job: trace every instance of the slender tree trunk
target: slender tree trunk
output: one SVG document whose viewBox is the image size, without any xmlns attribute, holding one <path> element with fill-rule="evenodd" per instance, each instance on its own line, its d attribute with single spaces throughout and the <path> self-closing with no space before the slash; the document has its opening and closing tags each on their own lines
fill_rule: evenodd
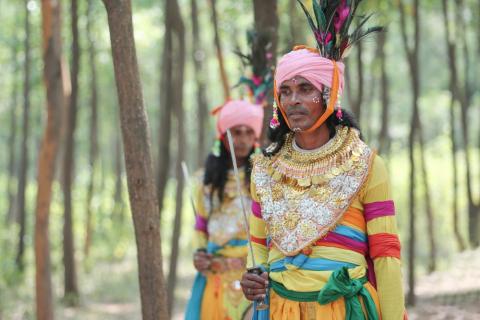
<svg viewBox="0 0 480 320">
<path fill-rule="evenodd" d="M 260 34 L 266 34 L 271 42 L 271 51 L 268 52 L 273 54 L 273 63 L 275 63 L 278 39 L 277 32 L 279 26 L 279 22 L 277 12 L 277 0 L 253 0 L 254 10 L 254 19 L 255 27 L 256 31 Z"/>
<path fill-rule="evenodd" d="M 91 110 L 90 121 L 90 143 L 89 154 L 90 178 L 87 190 L 87 197 L 86 220 L 85 232 L 84 253 L 85 258 L 89 258 L 90 249 L 92 241 L 93 226 L 92 211 L 93 213 L 92 203 L 95 187 L 96 168 L 98 153 L 98 89 L 97 80 L 96 57 L 96 52 L 93 31 L 94 16 L 93 13 L 93 0 L 88 0 L 87 7 L 87 24 L 88 54 L 90 77 L 90 106 Z"/>
<path fill-rule="evenodd" d="M 198 18 L 198 9 L 196 0 L 191 0 L 191 17 L 192 23 L 193 45 L 193 57 L 195 74 L 197 105 L 197 129 L 198 135 L 197 144 L 198 142 L 197 151 L 197 167 L 202 167 L 206 154 L 206 129 L 208 125 L 208 105 L 207 107 L 205 76 L 203 69 L 203 62 L 205 58 L 205 53 L 201 46 L 199 25 Z"/>
<path fill-rule="evenodd" d="M 414 153 L 415 149 L 415 129 L 411 128 L 411 131 L 409 135 L 409 158 L 410 172 L 409 177 L 410 181 L 409 186 L 409 228 L 408 257 L 408 283 L 409 289 L 407 295 L 407 304 L 414 306 L 416 301 L 415 292 L 415 258 L 416 252 L 415 248 L 416 240 L 415 207 L 415 191 L 416 187 L 415 178 L 415 174 L 416 170 Z M 412 123 L 411 126 L 415 126 Z"/>
<path fill-rule="evenodd" d="M 278 35 L 279 22 L 277 12 L 277 0 L 253 0 L 254 10 L 255 31 L 260 35 L 264 35 L 271 43 L 269 50 L 264 54 L 272 56 L 270 62 L 273 67 L 276 63 Z M 267 132 L 272 115 L 273 107 L 272 109 L 273 96 L 273 92 L 271 92 L 268 98 L 269 104 L 264 109 L 264 116 L 261 142 L 264 146 L 269 144 L 267 136 Z"/>
<path fill-rule="evenodd" d="M 356 116 L 359 123 L 361 119 L 361 108 L 363 99 L 364 85 L 364 79 L 363 56 L 363 46 L 361 40 L 357 46 L 357 64 L 356 62 L 357 71 L 358 83 L 356 99 L 352 109 L 353 112 Z"/>
<path fill-rule="evenodd" d="M 230 97 L 230 86 L 228 80 L 227 75 L 224 64 L 222 49 L 221 44 L 218 27 L 218 22 L 216 8 L 216 0 L 210 0 L 212 17 L 212 20 L 214 28 L 214 39 L 219 67 L 222 85 L 224 93 L 224 101 L 228 100 Z"/>
<path fill-rule="evenodd" d="M 477 2 L 476 13 L 477 11 L 476 18 L 477 27 L 476 29 L 477 41 L 476 68 L 476 75 L 480 74 L 480 1 Z M 480 152 L 480 127 L 479 125 L 478 132 L 477 151 Z M 476 77 L 476 81 L 475 88 L 480 88 L 480 77 Z M 480 123 L 480 104 L 478 104 L 477 108 L 479 112 L 478 113 L 479 117 L 477 123 Z M 480 175 L 478 177 L 479 179 L 478 182 L 480 186 Z"/>
<path fill-rule="evenodd" d="M 344 76 L 345 78 L 344 93 L 343 95 L 347 98 L 350 108 L 350 110 L 353 110 L 354 98 L 352 86 L 351 72 L 350 72 L 352 64 L 351 59 L 353 59 L 350 56 L 346 57 L 344 61 L 345 67 L 345 72 Z"/>
<path fill-rule="evenodd" d="M 292 49 L 296 45 L 305 43 L 304 34 L 303 36 L 302 29 L 298 27 L 303 25 L 303 21 L 299 17 L 297 13 L 298 8 L 298 4 L 297 0 L 289 0 L 288 4 L 289 20 L 289 31 L 290 31 L 287 49 Z"/>
<path fill-rule="evenodd" d="M 18 185 L 18 180 L 16 160 L 17 136 L 17 125 L 18 91 L 18 79 L 17 75 L 20 69 L 18 59 L 18 44 L 16 40 L 12 48 L 13 78 L 10 115 L 10 134 L 8 140 L 9 153 L 7 190 L 8 198 L 8 209 L 5 221 L 8 224 L 12 223 L 17 217 L 15 190 Z"/>
<path fill-rule="evenodd" d="M 363 122 L 368 125 L 362 126 L 362 130 L 368 142 L 369 141 L 373 140 L 374 136 L 373 132 L 374 126 L 367 122 L 373 117 L 375 118 L 373 113 L 374 111 L 372 107 L 376 94 L 377 88 L 377 84 L 378 80 L 375 74 L 375 63 L 376 62 L 372 61 L 369 66 L 370 66 L 370 72 L 368 76 L 365 80 L 368 84 L 367 89 L 368 87 L 368 92 L 364 93 L 365 98 L 362 103 L 362 118 L 366 120 Z"/>
<path fill-rule="evenodd" d="M 157 195 L 159 206 L 160 220 L 161 222 L 163 207 L 163 201 L 168 180 L 170 164 L 170 149 L 172 113 L 174 99 L 173 94 L 175 89 L 173 85 L 173 60 L 172 27 L 170 21 L 171 19 L 169 13 L 165 17 L 165 27 L 164 44 L 160 74 L 162 75 L 161 79 L 159 92 L 161 93 L 160 100 L 159 139 L 157 179 Z M 169 2 L 165 1 L 165 12 L 169 12 Z"/>
<path fill-rule="evenodd" d="M 185 29 L 181 15 L 179 6 L 176 0 L 167 0 L 172 30 L 175 35 L 175 40 L 173 50 L 176 58 L 174 62 L 175 71 L 173 76 L 175 90 L 174 95 L 175 99 L 174 102 L 177 127 L 177 149 L 176 178 L 177 182 L 176 195 L 176 206 L 174 224 L 171 243 L 172 247 L 170 257 L 167 292 L 169 314 L 172 314 L 174 303 L 175 290 L 179 249 L 179 243 L 181 232 L 181 228 L 183 201 L 183 196 L 184 182 L 181 164 L 185 159 L 185 151 L 187 148 L 184 126 L 183 95 L 184 70 L 185 58 Z"/>
<path fill-rule="evenodd" d="M 390 151 L 390 135 L 389 130 L 390 96 L 389 92 L 390 90 L 389 79 L 387 69 L 387 58 L 385 52 L 386 37 L 387 33 L 385 32 L 381 32 L 378 37 L 378 54 L 380 62 L 381 76 L 381 102 L 382 106 L 381 123 L 381 127 L 379 137 L 379 153 L 382 154 L 389 155 Z"/>
<path fill-rule="evenodd" d="M 450 117 L 450 127 L 451 143 L 452 159 L 453 181 L 453 202 L 452 206 L 453 212 L 453 230 L 458 247 L 460 251 L 465 250 L 466 246 L 459 229 L 458 199 L 458 174 L 457 151 L 458 150 L 455 132 L 455 105 L 458 95 L 458 77 L 455 46 L 452 41 L 452 34 L 454 34 L 448 15 L 448 7 L 447 0 L 442 0 L 443 15 L 445 27 L 447 52 L 449 59 L 450 79 L 450 83 L 449 87 L 451 92 L 450 111 L 449 113 Z"/>
<path fill-rule="evenodd" d="M 467 186 L 468 212 L 469 240 L 471 246 L 475 248 L 480 245 L 479 225 L 480 205 L 474 198 L 473 192 L 472 172 L 469 131 L 470 124 L 467 116 L 469 113 L 472 97 L 473 96 L 469 76 L 471 67 L 468 45 L 465 34 L 466 32 L 466 25 L 464 19 L 463 8 L 464 4 L 462 0 L 455 0 L 456 5 L 455 10 L 456 16 L 455 20 L 460 26 L 461 31 L 459 34 L 460 39 L 456 40 L 462 44 L 463 50 L 462 60 L 464 61 L 464 68 L 463 90 L 458 89 L 458 97 L 461 107 L 462 136 L 464 144 L 465 154 L 466 182 Z"/>
<path fill-rule="evenodd" d="M 123 198 L 123 170 L 121 158 L 122 156 L 122 147 L 120 137 L 117 135 L 115 139 L 115 180 L 114 203 L 114 212 L 115 216 L 121 223 L 124 219 L 125 213 L 124 215 L 125 204 Z"/>
<path fill-rule="evenodd" d="M 26 230 L 26 205 L 25 200 L 27 179 L 28 167 L 28 143 L 30 132 L 29 116 L 30 110 L 30 75 L 31 71 L 30 42 L 31 33 L 30 28 L 30 12 L 28 8 L 28 1 L 24 0 L 25 14 L 25 38 L 24 43 L 25 51 L 24 74 L 24 83 L 23 94 L 24 98 L 23 115 L 21 154 L 18 178 L 19 177 L 18 186 L 16 211 L 17 209 L 17 217 L 20 229 L 19 236 L 18 251 L 17 249 L 16 263 L 19 269 L 23 270 L 24 266 L 25 236 Z"/>
<path fill-rule="evenodd" d="M 437 248 L 435 238 L 435 216 L 432 207 L 428 174 L 426 166 L 425 147 L 422 124 L 419 115 L 419 110 L 418 112 L 416 121 L 418 125 L 418 131 L 421 162 L 421 168 L 423 180 L 423 186 L 425 198 L 424 202 L 426 215 L 428 240 L 429 244 L 429 259 L 428 270 L 430 273 L 436 270 L 436 255 Z"/>
<path fill-rule="evenodd" d="M 35 242 L 36 277 L 36 311 L 38 320 L 50 320 L 54 318 L 50 264 L 49 231 L 49 216 L 52 191 L 52 185 L 55 172 L 56 157 L 58 149 L 61 126 L 62 114 L 64 106 L 64 91 L 62 78 L 61 47 L 61 9 L 59 1 L 49 0 L 42 0 L 42 29 L 44 69 L 44 80 L 46 89 L 47 105 L 47 121 L 39 155 L 38 174 L 38 187 L 36 203 Z"/>
<path fill-rule="evenodd" d="M 78 78 L 80 63 L 80 54 L 78 28 L 78 7 L 77 0 L 71 0 L 71 20 L 72 42 L 71 82 L 71 95 L 69 101 L 69 108 L 67 112 L 67 120 L 65 146 L 63 169 L 64 169 L 63 175 L 64 211 L 63 244 L 64 284 L 64 298 L 68 305 L 72 306 L 77 304 L 78 296 L 78 291 L 75 258 L 75 250 L 73 230 L 72 186 L 75 167 L 74 163 L 75 157 L 75 133 L 77 113 L 78 95 Z"/>
<path fill-rule="evenodd" d="M 358 42 L 356 50 L 356 58 L 355 65 L 357 76 L 355 79 L 356 87 L 355 92 L 353 89 L 352 75 L 347 72 L 346 78 L 347 84 L 347 93 L 348 99 L 350 103 L 351 109 L 356 118 L 360 123 L 361 115 L 361 107 L 363 99 L 364 83 L 363 53 L 363 47 L 362 42 Z M 352 67 L 352 58 L 346 60 L 349 64 L 349 70 L 353 70 Z"/>
<path fill-rule="evenodd" d="M 151 155 L 148 119 L 143 103 L 143 99 L 133 34 L 131 0 L 103 0 L 107 11 L 117 89 L 119 101 L 122 133 L 128 185 L 137 246 L 142 315 L 143 320 L 168 319 L 168 313 L 166 301 L 162 263 L 159 210 L 153 175 L 153 165 Z"/>
<path fill-rule="evenodd" d="M 409 44 L 407 33 L 407 25 L 403 0 L 399 0 L 399 6 L 402 38 L 411 76 L 412 96 L 412 108 L 411 125 L 409 137 L 409 150 L 410 172 L 409 205 L 409 239 L 408 250 L 409 254 L 408 277 L 409 290 L 407 296 L 407 304 L 414 306 L 416 301 L 415 292 L 415 244 L 416 240 L 415 211 L 416 207 L 415 202 L 415 191 L 416 187 L 415 180 L 415 174 L 416 172 L 414 150 L 415 152 L 415 141 L 417 134 L 417 130 L 419 126 L 419 112 L 418 99 L 420 95 L 420 83 L 418 66 L 420 37 L 419 8 L 419 0 L 414 0 L 413 9 L 413 17 L 414 31 L 413 44 Z"/>
<path fill-rule="evenodd" d="M 459 223 L 458 200 L 458 170 L 457 151 L 458 149 L 456 141 L 455 128 L 455 100 L 453 96 L 452 96 L 450 104 L 450 128 L 451 142 L 452 160 L 453 182 L 453 197 L 452 210 L 453 230 L 459 251 L 463 251 L 466 249 L 466 245 L 461 234 Z"/>
</svg>

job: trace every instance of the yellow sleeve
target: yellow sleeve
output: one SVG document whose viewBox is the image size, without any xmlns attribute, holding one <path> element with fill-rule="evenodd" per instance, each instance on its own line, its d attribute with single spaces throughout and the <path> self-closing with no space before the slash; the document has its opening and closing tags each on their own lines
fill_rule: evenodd
<svg viewBox="0 0 480 320">
<path fill-rule="evenodd" d="M 362 201 L 364 208 L 364 213 L 367 224 L 367 231 L 369 242 L 369 253 L 373 261 L 382 318 L 390 320 L 399 320 L 404 319 L 405 313 L 400 254 L 400 244 L 396 224 L 394 203 L 393 203 L 390 192 L 390 184 L 387 171 L 384 162 L 379 156 L 375 156 L 367 186 Z"/>
<path fill-rule="evenodd" d="M 268 258 L 267 238 L 266 229 L 266 225 L 265 221 L 261 218 L 261 209 L 258 197 L 256 193 L 255 185 L 252 178 L 251 187 L 252 204 L 251 213 L 249 218 L 250 238 L 251 242 L 256 265 L 259 266 L 261 265 L 266 268 L 269 265 L 267 264 Z M 248 255 L 247 266 L 252 268 L 253 263 L 250 251 Z M 253 179 L 253 172 L 252 177 Z"/>
<path fill-rule="evenodd" d="M 197 174 L 197 179 L 196 187 L 194 191 L 194 201 L 196 212 L 195 222 L 194 229 L 195 230 L 193 247 L 195 251 L 196 250 L 207 247 L 208 239 L 208 235 L 207 228 L 209 211 L 208 213 L 206 209 L 205 201 L 208 201 L 208 196 L 203 185 L 202 178 Z M 203 174 L 200 175 L 203 177 Z"/>
</svg>

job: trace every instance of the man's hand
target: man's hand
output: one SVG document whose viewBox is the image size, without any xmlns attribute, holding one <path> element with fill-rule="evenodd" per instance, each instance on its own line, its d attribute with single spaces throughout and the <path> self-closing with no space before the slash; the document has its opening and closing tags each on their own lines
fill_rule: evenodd
<svg viewBox="0 0 480 320">
<path fill-rule="evenodd" d="M 211 264 L 212 254 L 209 254 L 203 251 L 198 251 L 194 253 L 194 258 L 193 260 L 194 266 L 199 272 L 203 272 L 207 271 L 210 267 Z"/>
<path fill-rule="evenodd" d="M 268 274 L 265 272 L 259 275 L 252 273 L 245 272 L 242 277 L 241 284 L 243 292 L 246 298 L 251 301 L 255 301 L 262 300 L 265 298 L 268 287 Z"/>
</svg>

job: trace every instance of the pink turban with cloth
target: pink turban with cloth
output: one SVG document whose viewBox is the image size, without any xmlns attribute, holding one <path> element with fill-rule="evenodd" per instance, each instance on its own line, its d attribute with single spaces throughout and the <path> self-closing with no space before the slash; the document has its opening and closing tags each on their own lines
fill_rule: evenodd
<svg viewBox="0 0 480 320">
<path fill-rule="evenodd" d="M 277 92 L 278 91 L 282 83 L 287 80 L 291 79 L 296 76 L 300 76 L 306 79 L 314 85 L 318 90 L 322 90 L 323 86 L 332 87 L 334 65 L 332 60 L 322 57 L 319 53 L 303 48 L 298 50 L 294 50 L 284 55 L 278 62 L 275 75 L 276 85 Z M 337 64 L 340 75 L 339 94 L 342 94 L 344 82 L 344 64 L 338 61 Z"/>
<path fill-rule="evenodd" d="M 292 51 L 283 56 L 277 65 L 275 76 L 275 99 L 288 125 L 288 120 L 284 113 L 284 110 L 280 103 L 279 99 L 278 92 L 283 82 L 291 79 L 296 76 L 300 76 L 304 78 L 314 85 L 318 90 L 322 91 L 324 86 L 331 89 L 329 103 L 325 112 L 308 131 L 312 131 L 317 128 L 332 114 L 339 95 L 343 93 L 344 79 L 344 63 L 338 62 L 322 57 L 316 49 L 308 48 L 304 46 L 298 46 Z"/>
<path fill-rule="evenodd" d="M 218 115 L 217 124 L 217 133 L 219 137 L 226 133 L 226 130 L 239 125 L 244 125 L 253 129 L 257 138 L 260 138 L 263 124 L 264 111 L 262 105 L 253 104 L 247 101 L 241 100 L 231 100 L 221 107 L 211 112 Z"/>
</svg>

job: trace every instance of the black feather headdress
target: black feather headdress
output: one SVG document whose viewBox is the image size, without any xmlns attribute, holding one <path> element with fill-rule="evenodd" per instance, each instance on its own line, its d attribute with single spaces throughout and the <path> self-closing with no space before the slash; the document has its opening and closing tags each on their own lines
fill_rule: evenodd
<svg viewBox="0 0 480 320">
<path fill-rule="evenodd" d="M 366 23 L 372 16 L 372 14 L 365 16 L 358 16 L 361 19 L 353 31 L 354 32 L 350 32 L 350 27 L 353 21 L 357 16 L 357 9 L 362 0 L 312 0 L 314 19 L 311 15 L 301 0 L 297 0 L 306 15 L 309 24 L 314 34 L 318 50 L 321 55 L 326 58 L 338 61 L 343 59 L 353 45 L 367 36 L 375 32 L 379 32 L 385 30 L 380 26 L 376 26 L 368 28 L 364 28 Z"/>
</svg>

